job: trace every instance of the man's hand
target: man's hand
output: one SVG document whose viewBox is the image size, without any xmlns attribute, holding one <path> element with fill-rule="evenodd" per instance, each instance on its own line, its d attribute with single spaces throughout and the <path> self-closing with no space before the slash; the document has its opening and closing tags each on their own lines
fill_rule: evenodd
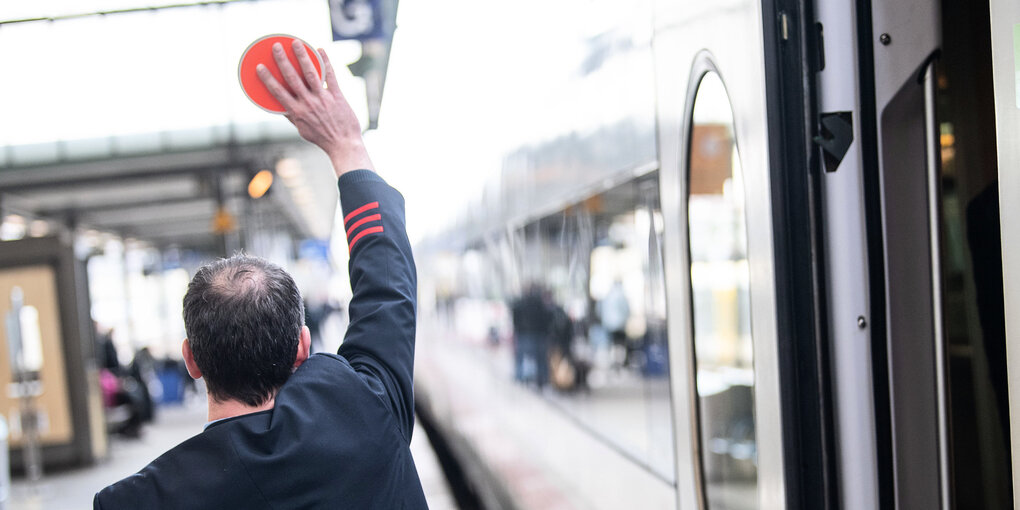
<svg viewBox="0 0 1020 510">
<path fill-rule="evenodd" d="M 341 92 L 328 57 L 323 49 L 318 50 L 323 60 L 326 88 L 322 87 L 321 82 L 303 43 L 295 39 L 293 49 L 301 69 L 300 75 L 291 64 L 279 42 L 273 46 L 273 55 L 285 81 L 293 93 L 280 84 L 263 64 L 258 65 L 257 74 L 270 92 L 286 110 L 285 117 L 296 126 L 301 137 L 322 148 L 330 158 L 337 177 L 349 171 L 359 169 L 375 170 L 362 140 L 360 123 Z"/>
</svg>

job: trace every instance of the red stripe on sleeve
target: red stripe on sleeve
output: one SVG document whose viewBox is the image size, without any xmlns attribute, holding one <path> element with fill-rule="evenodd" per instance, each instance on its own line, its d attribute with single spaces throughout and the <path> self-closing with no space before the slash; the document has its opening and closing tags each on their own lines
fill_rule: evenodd
<svg viewBox="0 0 1020 510">
<path fill-rule="evenodd" d="M 363 237 L 369 234 L 376 233 L 380 233 L 384 231 L 383 226 L 376 226 L 365 229 L 358 233 L 355 237 L 350 240 L 349 245 L 349 250 L 353 250 L 354 245 L 358 241 Z"/>
<path fill-rule="evenodd" d="M 374 209 L 379 207 L 379 202 L 371 202 L 360 207 L 351 212 L 345 216 L 344 221 L 345 225 L 354 217 L 369 210 Z"/>
<path fill-rule="evenodd" d="M 374 221 L 381 221 L 381 214 L 376 214 L 374 215 L 368 216 L 356 222 L 347 229 L 346 234 L 349 238 L 354 230 L 358 227 L 366 223 Z"/>
</svg>

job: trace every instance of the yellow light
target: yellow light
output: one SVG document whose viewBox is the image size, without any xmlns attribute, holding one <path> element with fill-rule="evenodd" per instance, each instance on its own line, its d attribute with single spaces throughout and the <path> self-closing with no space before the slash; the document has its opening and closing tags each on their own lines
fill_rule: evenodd
<svg viewBox="0 0 1020 510">
<path fill-rule="evenodd" d="M 955 142 L 955 138 L 953 134 L 948 133 L 944 133 L 940 135 L 940 145 L 943 147 L 949 147 L 953 146 Z"/>
<path fill-rule="evenodd" d="M 217 234 L 224 234 L 232 231 L 236 229 L 236 221 L 232 214 L 229 213 L 224 207 L 220 207 L 213 218 L 212 227 L 213 232 Z"/>
<path fill-rule="evenodd" d="M 248 186 L 248 192 L 251 197 L 255 199 L 262 197 L 269 189 L 273 182 L 273 174 L 268 170 L 261 170 L 252 178 Z"/>
</svg>

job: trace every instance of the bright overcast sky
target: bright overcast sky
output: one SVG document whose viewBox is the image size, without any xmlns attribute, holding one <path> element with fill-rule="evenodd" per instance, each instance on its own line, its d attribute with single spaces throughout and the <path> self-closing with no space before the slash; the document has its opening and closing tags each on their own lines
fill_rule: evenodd
<svg viewBox="0 0 1020 510">
<path fill-rule="evenodd" d="M 359 57 L 358 43 L 332 43 L 326 0 L 268 0 L 208 7 L 195 7 L 45 22 L 11 24 L 0 27 L 0 65 L 6 72 L 0 87 L 0 107 L 5 121 L 0 124 L 0 144 L 19 144 L 193 128 L 232 123 L 260 122 L 268 118 L 241 94 L 237 82 L 237 64 L 239 56 L 251 41 L 268 33 L 290 33 L 329 50 L 341 66 Z M 54 1 L 48 2 L 6 2 L 0 12 L 3 20 L 41 14 L 94 11 L 98 9 L 137 6 L 142 2 L 111 2 Z M 354 102 L 364 103 L 363 86 L 343 69 Z"/>
</svg>

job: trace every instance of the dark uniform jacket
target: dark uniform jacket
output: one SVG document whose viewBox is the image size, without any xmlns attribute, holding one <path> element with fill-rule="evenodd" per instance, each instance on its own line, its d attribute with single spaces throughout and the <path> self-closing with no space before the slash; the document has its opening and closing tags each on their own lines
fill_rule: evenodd
<svg viewBox="0 0 1020 510">
<path fill-rule="evenodd" d="M 171 449 L 136 474 L 102 490 L 94 499 L 94 509 L 242 509 L 246 510 L 319 509 L 417 509 L 427 507 L 408 445 L 413 425 L 412 371 L 415 330 L 416 271 L 405 230 L 403 197 L 372 172 L 361 170 L 343 174 L 338 183 L 351 256 L 349 268 L 353 293 L 348 332 L 337 354 L 315 354 L 302 364 L 278 392 L 273 409 L 214 422 L 206 430 Z"/>
</svg>

